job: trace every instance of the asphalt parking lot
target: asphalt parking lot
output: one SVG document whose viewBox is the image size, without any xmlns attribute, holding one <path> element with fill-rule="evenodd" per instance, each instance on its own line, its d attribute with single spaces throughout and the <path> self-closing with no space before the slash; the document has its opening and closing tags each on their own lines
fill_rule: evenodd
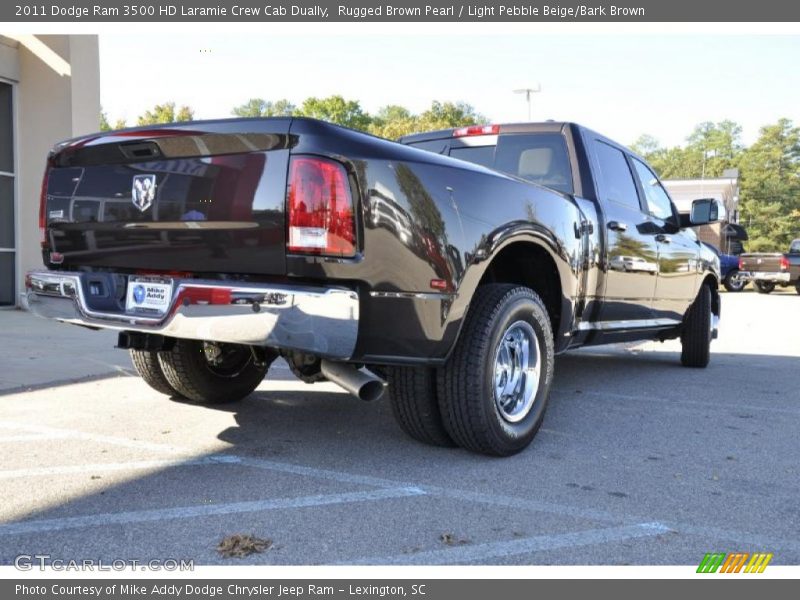
<svg viewBox="0 0 800 600">
<path fill-rule="evenodd" d="M 454 449 L 430 448 L 408 439 L 394 424 L 387 401 L 364 404 L 329 384 L 309 386 L 293 379 L 285 365 L 276 364 L 255 394 L 239 404 L 216 410 L 168 400 L 134 377 L 126 352 L 113 349 L 115 335 L 41 321 L 19 311 L 0 311 L 0 564 L 10 564 L 18 554 L 49 554 L 55 559 L 194 559 L 197 564 L 698 564 L 706 552 L 773 552 L 773 564 L 800 564 L 800 386 L 800 297 L 793 290 L 762 296 L 749 291 L 724 295 L 722 328 L 708 370 L 680 368 L 676 343 L 600 347 L 564 355 L 557 360 L 554 390 L 541 432 L 528 450 L 511 458 L 493 459 Z M 214 550 L 222 538 L 241 532 L 273 541 L 269 550 L 243 558 L 223 558 Z"/>
</svg>

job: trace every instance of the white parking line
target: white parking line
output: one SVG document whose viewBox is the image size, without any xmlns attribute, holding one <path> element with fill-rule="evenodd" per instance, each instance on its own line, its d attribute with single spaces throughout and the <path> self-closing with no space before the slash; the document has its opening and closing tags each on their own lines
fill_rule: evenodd
<svg viewBox="0 0 800 600">
<path fill-rule="evenodd" d="M 210 456 L 194 459 L 188 459 L 132 461 L 117 463 L 102 463 L 31 468 L 0 471 L 0 480 L 19 478 L 79 474 L 92 474 L 102 472 L 153 470 L 186 466 L 197 466 L 215 464 L 236 464 L 240 462 L 237 457 L 227 456 Z"/>
<path fill-rule="evenodd" d="M 237 457 L 241 465 L 269 470 L 349 483 L 368 485 L 384 488 L 390 488 L 400 486 L 416 486 L 430 497 L 448 498 L 461 501 L 508 508 L 513 508 L 563 516 L 568 516 L 602 523 L 619 524 L 630 527 L 653 516 L 623 515 L 603 510 L 517 497 L 420 484 L 411 484 L 407 482 L 358 475 L 336 471 L 320 469 L 287 463 L 244 457 Z M 667 520 L 659 520 L 665 527 L 684 534 L 717 540 L 725 540 L 742 543 L 748 543 L 766 547 L 800 550 L 800 541 L 792 539 L 776 538 L 741 531 L 699 526 L 689 523 L 671 522 Z"/>
<path fill-rule="evenodd" d="M 743 547 L 769 548 L 771 552 L 773 548 L 789 550 L 800 552 L 800 540 L 791 540 L 778 538 L 746 532 L 734 531 L 713 527 L 665 521 L 665 525 L 676 532 L 701 538 L 733 542 Z"/>
<path fill-rule="evenodd" d="M 288 463 L 246 457 L 236 456 L 239 463 L 243 465 L 255 468 L 328 480 L 346 483 L 365 485 L 382 488 L 393 488 L 399 486 L 413 485 L 401 483 L 397 481 L 324 469 L 310 467 Z"/>
<path fill-rule="evenodd" d="M 621 517 L 606 511 L 590 508 L 585 508 L 517 497 L 469 491 L 464 490 L 429 486 L 421 486 L 429 495 L 445 497 L 466 502 L 470 502 L 495 506 L 533 511 L 562 516 L 568 516 L 587 520 L 620 524 L 633 524 L 640 520 L 632 517 Z"/>
<path fill-rule="evenodd" d="M 398 488 L 290 498 L 285 498 L 222 504 L 189 506 L 161 509 L 108 513 L 51 519 L 25 521 L 0 525 L 0 536 L 15 535 L 23 535 L 40 532 L 48 532 L 79 528 L 203 517 L 309 507 L 337 504 L 374 501 L 386 499 L 425 495 L 421 489 L 413 487 Z"/>
<path fill-rule="evenodd" d="M 660 523 L 654 523 L 641 523 L 629 526 L 596 529 L 560 534 L 537 536 L 507 541 L 478 544 L 473 545 L 469 544 L 410 554 L 379 557 L 362 558 L 340 564 L 377 565 L 436 565 L 469 563 L 562 548 L 611 543 L 639 538 L 657 536 L 668 532 L 669 528 Z"/>
<path fill-rule="evenodd" d="M 371 486 L 388 490 L 400 488 L 417 490 L 426 495 L 496 506 L 510 507 L 607 523 L 629 525 L 643 519 L 634 515 L 625 516 L 601 510 L 547 502 L 536 500 L 449 488 L 412 484 L 405 482 L 295 464 L 233 455 L 211 455 L 199 458 L 192 457 L 198 450 L 166 444 L 148 442 L 121 437 L 91 434 L 80 431 L 5 421 L 0 421 L 0 428 L 37 435 L 49 435 L 176 454 L 175 458 L 161 461 L 139 461 L 124 463 L 114 463 L 105 470 L 143 469 L 198 464 L 232 463 L 261 469 L 346 483 Z M 662 520 L 674 531 L 693 536 L 795 550 L 800 550 L 800 540 L 775 538 L 744 532 Z M 85 472 L 92 469 L 103 469 L 103 464 L 56 467 L 45 467 L 41 474 L 55 475 Z M 0 479 L 15 477 L 40 476 L 39 469 L 0 472 Z M 625 395 L 628 400 L 638 397 Z"/>
<path fill-rule="evenodd" d="M 51 435 L 100 443 L 125 447 L 163 452 L 171 452 L 184 455 L 197 453 L 196 451 L 167 444 L 132 439 L 123 437 L 95 434 L 74 430 L 64 429 L 46 426 L 28 424 L 9 421 L 0 421 L 0 428 L 17 432 L 50 436 Z"/>
</svg>

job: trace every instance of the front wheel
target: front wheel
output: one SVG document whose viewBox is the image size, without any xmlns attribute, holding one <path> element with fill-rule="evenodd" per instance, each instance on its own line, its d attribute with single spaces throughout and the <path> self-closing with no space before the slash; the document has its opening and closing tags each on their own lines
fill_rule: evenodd
<svg viewBox="0 0 800 600">
<path fill-rule="evenodd" d="M 234 402 L 247 396 L 259 385 L 276 355 L 273 351 L 242 345 L 178 339 L 171 350 L 158 353 L 160 366 L 167 381 L 181 396 L 199 403 L 208 405 Z"/>
<path fill-rule="evenodd" d="M 725 289 L 729 292 L 739 292 L 743 290 L 747 283 L 747 281 L 743 278 L 738 270 L 733 270 L 726 276 L 723 282 Z"/>
<path fill-rule="evenodd" d="M 682 346 L 681 363 L 685 366 L 690 367 L 705 368 L 710 360 L 710 347 L 712 336 L 712 314 L 711 291 L 708 286 L 702 285 L 697 297 L 687 313 L 680 338 Z"/>
<path fill-rule="evenodd" d="M 507 284 L 490 284 L 478 288 L 469 309 L 460 337 L 449 359 L 437 377 L 438 397 L 444 426 L 451 438 L 459 445 L 469 450 L 487 455 L 506 456 L 519 452 L 530 444 L 542 424 L 554 371 L 554 344 L 550 320 L 545 307 L 538 295 L 528 288 Z"/>
<path fill-rule="evenodd" d="M 762 294 L 768 294 L 772 292 L 775 288 L 776 283 L 765 281 L 758 281 L 754 284 L 757 291 Z"/>
</svg>

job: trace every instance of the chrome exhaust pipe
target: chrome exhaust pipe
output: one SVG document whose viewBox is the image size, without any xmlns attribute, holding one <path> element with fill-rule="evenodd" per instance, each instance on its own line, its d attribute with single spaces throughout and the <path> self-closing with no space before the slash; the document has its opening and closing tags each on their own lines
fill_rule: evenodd
<svg viewBox="0 0 800 600">
<path fill-rule="evenodd" d="M 378 400 L 383 394 L 385 385 L 383 381 L 371 373 L 363 369 L 360 370 L 349 364 L 322 359 L 321 364 L 321 371 L 324 376 L 361 400 L 368 401 Z"/>
</svg>

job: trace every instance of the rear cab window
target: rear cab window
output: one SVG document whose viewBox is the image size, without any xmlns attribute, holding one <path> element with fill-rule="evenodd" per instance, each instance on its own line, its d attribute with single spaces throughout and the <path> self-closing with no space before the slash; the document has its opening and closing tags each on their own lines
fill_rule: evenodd
<svg viewBox="0 0 800 600">
<path fill-rule="evenodd" d="M 440 153 L 462 160 L 490 168 L 569 194 L 574 193 L 572 170 L 565 138 L 562 134 L 551 132 L 539 133 L 512 133 L 495 135 L 470 136 L 434 142 L 428 141 L 409 144 L 415 147 Z"/>
</svg>

